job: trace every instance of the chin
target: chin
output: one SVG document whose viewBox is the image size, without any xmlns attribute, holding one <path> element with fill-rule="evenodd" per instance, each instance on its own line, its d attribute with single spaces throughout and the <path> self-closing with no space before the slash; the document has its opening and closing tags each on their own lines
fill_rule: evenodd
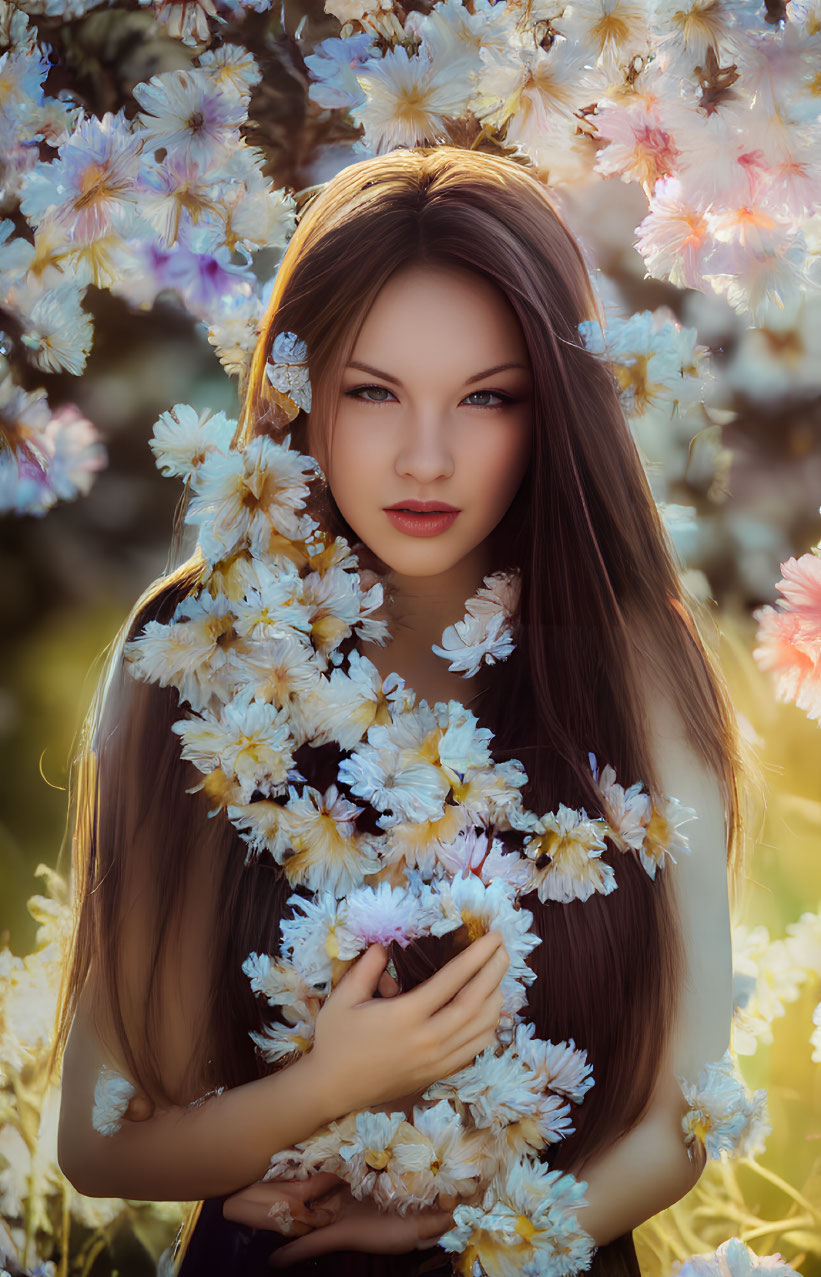
<svg viewBox="0 0 821 1277">
<path fill-rule="evenodd" d="M 407 578 L 424 578 L 438 576 L 448 571 L 462 561 L 470 551 L 469 550 L 462 553 L 446 555 L 433 553 L 421 554 L 394 555 L 384 560 L 392 571 Z"/>
</svg>

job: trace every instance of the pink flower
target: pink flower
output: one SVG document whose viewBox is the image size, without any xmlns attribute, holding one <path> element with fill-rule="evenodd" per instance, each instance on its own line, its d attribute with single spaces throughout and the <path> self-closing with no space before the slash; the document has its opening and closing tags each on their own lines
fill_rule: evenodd
<svg viewBox="0 0 821 1277">
<path fill-rule="evenodd" d="M 783 597 L 778 600 L 778 608 L 766 606 L 752 613 L 759 624 L 758 644 L 752 653 L 759 666 L 774 675 L 777 700 L 792 701 L 812 719 L 821 719 L 821 556 L 811 552 L 797 559 L 792 557 L 780 566 L 784 577 L 776 584 Z"/>
<path fill-rule="evenodd" d="M 644 259 L 649 273 L 657 278 L 668 278 L 678 286 L 700 288 L 704 285 L 703 272 L 714 243 L 705 211 L 685 195 L 679 179 L 671 177 L 658 181 L 649 203 L 650 211 L 637 228 L 636 247 Z"/>
<path fill-rule="evenodd" d="M 640 181 L 648 192 L 652 190 L 657 180 L 675 174 L 679 157 L 679 151 L 671 132 L 660 116 L 657 99 L 638 96 L 626 105 L 621 102 L 604 101 L 600 103 L 595 120 L 599 135 L 608 140 L 609 145 L 600 150 L 594 166 L 598 172 Z"/>
</svg>

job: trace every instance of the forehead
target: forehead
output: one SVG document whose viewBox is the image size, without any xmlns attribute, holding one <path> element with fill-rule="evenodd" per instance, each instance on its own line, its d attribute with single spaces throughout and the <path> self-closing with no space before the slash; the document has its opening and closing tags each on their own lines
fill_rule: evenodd
<svg viewBox="0 0 821 1277">
<path fill-rule="evenodd" d="M 477 272 L 448 265 L 413 265 L 400 268 L 388 280 L 376 297 L 359 331 L 352 354 L 353 359 L 388 360 L 383 366 L 388 369 L 399 361 L 407 368 L 423 357 L 428 365 L 458 364 L 481 368 L 483 360 L 488 363 L 517 358 L 527 362 L 527 348 L 515 311 L 501 289 Z"/>
</svg>

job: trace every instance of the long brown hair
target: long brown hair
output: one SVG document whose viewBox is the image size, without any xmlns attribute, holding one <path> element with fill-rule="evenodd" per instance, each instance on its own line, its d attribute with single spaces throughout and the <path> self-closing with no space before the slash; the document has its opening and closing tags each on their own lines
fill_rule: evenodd
<svg viewBox="0 0 821 1277">
<path fill-rule="evenodd" d="M 346 167 L 304 206 L 278 272 L 243 391 L 237 446 L 264 432 L 283 438 L 264 368 L 276 333 L 290 329 L 307 342 L 316 430 L 331 430 L 341 375 L 370 306 L 391 272 L 408 263 L 447 263 L 477 272 L 504 293 L 521 323 L 533 371 L 534 444 L 528 474 L 492 539 L 498 566 L 517 563 L 523 574 L 517 647 L 473 709 L 494 733 L 494 758 L 521 758 L 529 777 L 524 802 L 540 814 L 563 803 L 602 815 L 587 756 L 611 763 L 624 786 L 640 778 L 657 801 L 663 801 L 642 709 L 634 617 L 664 655 L 663 671 L 693 745 L 718 778 L 726 813 L 730 881 L 734 887 L 744 848 L 743 747 L 722 673 L 694 620 L 698 606 L 682 586 L 680 565 L 664 528 L 607 366 L 583 348 L 576 325 L 598 314 L 583 256 L 542 185 L 514 160 L 443 146 L 400 150 Z M 74 780 L 73 885 L 77 924 L 64 983 L 55 1051 L 60 1051 L 88 969 L 99 971 L 123 1053 L 135 1081 L 159 1102 L 182 1102 L 217 1084 L 237 1085 L 271 1070 L 253 1049 L 247 1030 L 260 1024 L 260 1009 L 240 966 L 250 951 L 274 952 L 288 888 L 279 867 L 267 860 L 244 866 L 245 846 L 222 812 L 208 821 L 205 796 L 183 792 L 202 778 L 180 756 L 171 724 L 179 714 L 176 691 L 137 683 L 123 669 L 122 644 L 150 619 L 165 619 L 199 580 L 201 564 L 196 556 L 148 589 L 123 627 L 89 716 Z M 575 1169 L 634 1125 L 645 1111 L 678 1005 L 684 952 L 668 872 L 651 881 L 636 859 L 608 850 L 619 884 L 612 894 L 561 905 L 525 898 L 542 942 L 531 959 L 539 971 L 528 1010 L 541 1037 L 586 1047 L 597 1083 L 574 1113 L 575 1132 L 554 1149 L 553 1165 Z M 183 1094 L 169 1095 L 156 1063 L 162 964 L 172 961 L 172 930 L 204 847 L 219 906 L 213 911 L 208 1008 Z M 157 904 L 143 972 L 122 972 L 116 939 L 129 907 L 127 861 L 147 856 Z M 421 944 L 393 956 L 405 988 L 447 957 L 447 945 Z M 127 1024 L 121 1012 L 125 976 L 144 993 L 145 1017 Z M 327 526 L 355 541 L 327 489 L 320 497 Z M 293 447 L 308 453 L 306 413 L 288 425 Z M 314 773 L 335 780 L 335 759 L 317 749 Z"/>
</svg>

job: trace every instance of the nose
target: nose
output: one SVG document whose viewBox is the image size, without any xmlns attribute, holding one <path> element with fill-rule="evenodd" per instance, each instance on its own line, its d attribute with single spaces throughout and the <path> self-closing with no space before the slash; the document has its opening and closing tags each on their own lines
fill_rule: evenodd
<svg viewBox="0 0 821 1277">
<path fill-rule="evenodd" d="M 412 413 L 404 425 L 396 457 L 395 466 L 397 474 L 411 478 L 421 483 L 429 483 L 439 478 L 447 478 L 453 474 L 454 462 L 453 450 L 448 441 L 448 433 L 442 419 L 436 412 Z"/>
</svg>

